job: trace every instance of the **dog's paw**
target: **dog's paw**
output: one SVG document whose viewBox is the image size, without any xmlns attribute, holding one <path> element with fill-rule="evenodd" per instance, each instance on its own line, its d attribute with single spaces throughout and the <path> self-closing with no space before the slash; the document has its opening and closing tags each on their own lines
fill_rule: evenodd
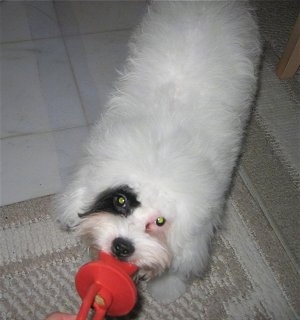
<svg viewBox="0 0 300 320">
<path fill-rule="evenodd" d="M 186 284 L 184 280 L 177 274 L 171 273 L 166 273 L 161 276 L 154 279 L 148 282 L 148 288 L 153 298 L 163 304 L 167 304 L 173 302 L 183 294 L 185 293 L 186 289 Z"/>
</svg>

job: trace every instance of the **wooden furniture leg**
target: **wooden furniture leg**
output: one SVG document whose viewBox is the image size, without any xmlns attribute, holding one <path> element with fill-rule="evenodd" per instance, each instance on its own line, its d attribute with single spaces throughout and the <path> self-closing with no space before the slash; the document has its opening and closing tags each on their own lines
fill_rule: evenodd
<svg viewBox="0 0 300 320">
<path fill-rule="evenodd" d="M 278 64 L 276 69 L 276 73 L 279 78 L 283 80 L 288 79 L 293 77 L 300 65 L 300 15 L 299 13 L 297 20 L 290 37 L 284 52 Z"/>
</svg>

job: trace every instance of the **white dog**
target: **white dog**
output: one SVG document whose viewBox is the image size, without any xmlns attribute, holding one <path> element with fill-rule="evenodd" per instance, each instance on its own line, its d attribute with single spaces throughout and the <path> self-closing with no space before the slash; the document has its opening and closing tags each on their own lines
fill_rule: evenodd
<svg viewBox="0 0 300 320">
<path fill-rule="evenodd" d="M 77 230 L 79 234 L 88 240 L 89 245 L 108 252 L 119 258 L 136 264 L 139 268 L 138 278 L 148 280 L 153 296 L 163 302 L 169 302 L 180 296 L 185 290 L 186 282 L 189 277 L 201 274 L 207 264 L 211 239 L 221 217 L 232 174 L 239 152 L 244 128 L 256 88 L 256 72 L 260 51 L 260 46 L 257 26 L 246 3 L 228 1 L 201 2 L 157 2 L 151 5 L 140 26 L 134 34 L 130 43 L 130 53 L 121 76 L 115 86 L 105 112 L 93 128 L 82 163 L 75 177 L 60 199 L 60 213 L 58 219 L 63 225 Z"/>
</svg>

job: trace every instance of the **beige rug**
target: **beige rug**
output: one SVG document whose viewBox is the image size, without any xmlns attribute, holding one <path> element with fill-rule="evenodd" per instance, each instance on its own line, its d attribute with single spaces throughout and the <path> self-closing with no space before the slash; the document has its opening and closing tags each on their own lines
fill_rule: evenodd
<svg viewBox="0 0 300 320">
<path fill-rule="evenodd" d="M 185 295 L 170 305 L 162 306 L 145 292 L 145 305 L 138 319 L 287 319 L 296 319 L 300 312 L 299 295 L 300 290 L 299 275 L 288 254 L 255 200 L 252 196 L 238 172 L 230 199 L 223 229 L 218 235 L 215 242 L 210 266 L 204 278 L 195 280 L 191 285 Z M 57 309 L 68 312 L 77 312 L 80 302 L 74 287 L 74 276 L 78 268 L 84 261 L 84 251 L 71 234 L 61 232 L 51 218 L 51 195 L 14 205 L 3 207 L 1 214 L 1 262 L 0 266 L 1 282 L 1 319 L 43 319 L 45 315 Z"/>
<path fill-rule="evenodd" d="M 279 81 L 274 74 L 274 69 L 285 40 L 300 7 L 298 2 L 257 2 L 259 19 L 266 47 L 261 78 L 261 88 L 257 101 L 257 106 L 253 116 L 239 169 L 236 175 L 228 205 L 223 228 L 217 236 L 214 244 L 210 266 L 203 279 L 193 281 L 184 295 L 170 305 L 162 306 L 148 294 L 146 288 L 141 288 L 145 295 L 145 303 L 138 319 L 201 319 L 210 320 L 233 319 L 300 319 L 300 279 L 299 275 L 300 253 L 300 231 L 299 212 L 300 204 L 299 173 L 297 159 L 299 155 L 298 134 L 299 124 L 295 120 L 300 114 L 299 102 L 300 98 L 298 78 L 283 82 Z M 80 302 L 74 287 L 74 276 L 79 267 L 85 260 L 85 252 L 73 235 L 60 231 L 52 219 L 51 195 L 0 208 L 0 320 L 19 320 L 44 319 L 45 315 L 59 309 L 66 312 L 77 312 Z M 283 121 L 285 125 L 280 129 L 277 124 Z M 293 140 L 294 144 L 287 146 L 288 142 Z"/>
</svg>

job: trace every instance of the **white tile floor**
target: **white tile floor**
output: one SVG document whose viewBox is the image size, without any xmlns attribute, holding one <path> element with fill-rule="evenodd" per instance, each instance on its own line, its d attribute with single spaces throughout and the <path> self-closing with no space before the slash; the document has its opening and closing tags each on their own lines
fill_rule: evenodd
<svg viewBox="0 0 300 320">
<path fill-rule="evenodd" d="M 1 59 L 1 125 L 0 129 L 1 139 L 1 177 L 0 206 L 54 193 L 60 190 L 62 182 L 78 159 L 83 142 L 87 135 L 89 126 L 93 123 L 104 105 L 113 82 L 117 75 L 116 70 L 121 67 L 127 52 L 127 43 L 131 30 L 138 22 L 145 9 L 145 2 L 76 2 L 27 1 L 23 2 L 1 2 L 2 18 Z"/>
</svg>

